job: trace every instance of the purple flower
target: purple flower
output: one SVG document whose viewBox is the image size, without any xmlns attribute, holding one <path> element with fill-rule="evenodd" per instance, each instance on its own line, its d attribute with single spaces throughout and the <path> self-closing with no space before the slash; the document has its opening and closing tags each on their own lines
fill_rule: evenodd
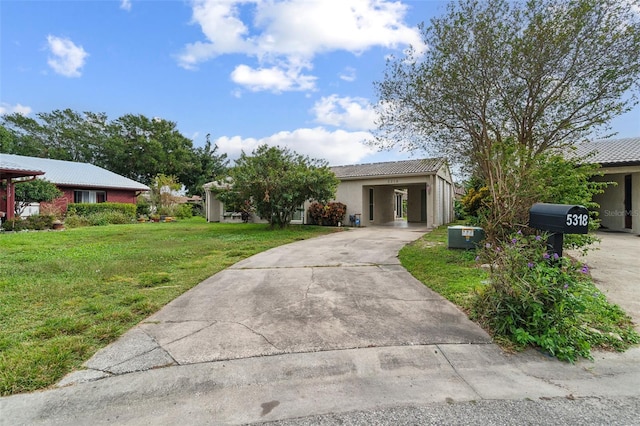
<svg viewBox="0 0 640 426">
<path fill-rule="evenodd" d="M 475 257 L 475 261 L 478 262 L 480 260 L 480 256 L 479 255 Z"/>
<path fill-rule="evenodd" d="M 485 249 L 486 247 L 487 249 L 491 247 L 491 243 L 486 243 L 485 245 Z"/>
<path fill-rule="evenodd" d="M 559 255 L 556 253 L 555 252 L 553 256 L 554 260 L 558 260 L 559 259 Z"/>
<path fill-rule="evenodd" d="M 541 236 L 539 235 L 538 235 L 535 237 L 536 241 L 540 241 L 541 240 Z"/>
<path fill-rule="evenodd" d="M 515 238 L 514 237 L 511 241 L 512 244 L 516 244 L 517 243 L 517 239 Z"/>
<path fill-rule="evenodd" d="M 549 254 L 545 252 L 543 255 L 544 260 L 545 259 L 549 259 L 550 257 L 550 255 Z"/>
<path fill-rule="evenodd" d="M 517 233 L 518 235 L 522 235 L 522 231 L 520 230 L 518 230 Z"/>
<path fill-rule="evenodd" d="M 534 263 L 530 262 L 528 262 L 527 265 L 529 268 L 533 268 L 535 266 Z"/>
<path fill-rule="evenodd" d="M 564 284 L 564 289 L 566 289 L 570 286 L 568 284 Z"/>
<path fill-rule="evenodd" d="M 583 265 L 583 266 L 580 272 L 584 274 L 585 274 L 589 273 L 589 269 L 587 265 Z"/>
</svg>

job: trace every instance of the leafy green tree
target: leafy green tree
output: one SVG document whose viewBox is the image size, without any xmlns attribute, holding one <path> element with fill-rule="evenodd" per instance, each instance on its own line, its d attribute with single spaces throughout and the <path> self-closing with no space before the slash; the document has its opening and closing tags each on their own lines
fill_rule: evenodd
<svg viewBox="0 0 640 426">
<path fill-rule="evenodd" d="M 2 145 L 0 148 L 3 153 L 29 156 L 42 157 L 46 157 L 46 140 L 43 135 L 44 131 L 41 125 L 34 119 L 18 113 L 4 115 L 2 118 L 2 127 L 11 136 L 4 135 Z"/>
<path fill-rule="evenodd" d="M 425 53 L 410 49 L 406 56 L 390 60 L 383 80 L 377 83 L 379 121 L 375 144 L 381 147 L 400 146 L 406 149 L 424 149 L 446 155 L 464 165 L 467 172 L 482 180 L 490 192 L 490 200 L 496 213 L 518 210 L 514 217 L 488 217 L 492 227 L 511 226 L 526 220 L 523 213 L 530 198 L 531 178 L 547 153 L 559 154 L 568 147 L 595 134 L 604 135 L 612 118 L 630 109 L 637 101 L 640 84 L 640 17 L 628 3 L 615 0 L 533 0 L 518 2 L 503 0 L 461 0 L 450 4 L 444 16 L 432 19 L 430 26 L 421 25 Z"/>
<path fill-rule="evenodd" d="M 214 191 L 223 200 L 225 196 L 239 205 L 241 200 L 250 203 L 261 218 L 268 220 L 272 227 L 286 227 L 292 219 L 294 213 L 305 201 L 312 200 L 324 203 L 333 198 L 339 182 L 325 161 L 308 158 L 284 148 L 261 145 L 250 156 L 243 152 L 229 171 L 230 185 L 226 186 L 222 185 Z"/>
<path fill-rule="evenodd" d="M 96 158 L 105 142 L 106 115 L 102 113 L 96 113 L 86 112 L 82 114 L 70 109 L 56 110 L 49 113 L 38 113 L 36 120 L 17 113 L 11 114 L 3 117 L 3 124 L 10 127 L 17 141 L 14 145 L 11 153 L 22 155 L 34 156 L 71 161 L 81 162 L 96 163 Z"/>
<path fill-rule="evenodd" d="M 148 185 L 152 183 L 156 175 L 161 174 L 174 176 L 188 188 L 193 187 L 199 176 L 200 168 L 191 140 L 182 135 L 176 128 L 176 123 L 158 118 L 149 118 L 143 115 L 126 114 L 112 122 L 109 127 L 110 141 L 109 146 L 105 148 L 105 162 L 104 167 L 117 173 Z"/>
<path fill-rule="evenodd" d="M 15 138 L 11 131 L 2 125 L 0 125 L 0 152 L 9 153 L 13 153 L 14 148 L 15 144 Z"/>
<path fill-rule="evenodd" d="M 56 185 L 43 179 L 35 179 L 31 181 L 17 183 L 15 186 L 15 213 L 16 217 L 19 217 L 27 206 L 32 203 L 50 202 L 63 195 Z"/>
<path fill-rule="evenodd" d="M 215 180 L 223 176 L 227 170 L 228 160 L 226 154 L 215 154 L 218 148 L 217 145 L 211 145 L 210 136 L 208 133 L 204 147 L 195 148 L 194 153 L 196 161 L 197 172 L 193 174 L 193 179 L 191 185 L 185 185 L 188 193 L 192 195 L 204 195 L 204 190 L 203 185 L 207 183 Z"/>
</svg>

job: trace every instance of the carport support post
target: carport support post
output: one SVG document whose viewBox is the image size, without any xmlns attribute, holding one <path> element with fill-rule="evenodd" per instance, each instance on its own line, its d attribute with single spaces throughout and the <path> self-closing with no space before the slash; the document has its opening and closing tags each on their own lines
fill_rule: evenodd
<svg viewBox="0 0 640 426">
<path fill-rule="evenodd" d="M 7 208 L 6 217 L 7 221 L 15 217 L 15 183 L 13 182 L 11 177 L 7 178 L 6 193 L 6 210 Z"/>
</svg>

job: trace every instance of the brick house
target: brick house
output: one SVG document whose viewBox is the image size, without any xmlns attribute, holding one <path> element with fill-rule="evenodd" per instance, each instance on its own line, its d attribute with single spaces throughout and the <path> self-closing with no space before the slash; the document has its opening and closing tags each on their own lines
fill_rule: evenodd
<svg viewBox="0 0 640 426">
<path fill-rule="evenodd" d="M 97 203 L 106 202 L 129 203 L 135 204 L 140 193 L 151 189 L 145 185 L 92 164 L 15 155 L 11 154 L 0 154 L 0 211 L 5 212 L 8 219 L 14 215 L 10 208 L 13 204 L 11 198 L 14 194 L 7 190 L 24 180 L 28 180 L 34 177 L 45 179 L 53 183 L 64 193 L 50 204 L 64 213 L 69 203 Z"/>
</svg>

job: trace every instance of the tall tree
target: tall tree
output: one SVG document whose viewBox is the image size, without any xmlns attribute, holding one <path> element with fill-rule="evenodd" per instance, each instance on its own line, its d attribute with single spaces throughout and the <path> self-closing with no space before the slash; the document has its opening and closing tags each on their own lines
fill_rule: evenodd
<svg viewBox="0 0 640 426">
<path fill-rule="evenodd" d="M 198 171 L 194 175 L 193 183 L 187 187 L 187 192 L 192 195 L 204 195 L 203 185 L 222 177 L 226 172 L 228 163 L 227 154 L 216 154 L 218 148 L 217 145 L 212 145 L 209 134 L 207 133 L 205 145 L 194 149 Z"/>
<path fill-rule="evenodd" d="M 126 114 L 111 123 L 109 128 L 110 138 L 110 143 L 106 150 L 105 158 L 107 162 L 104 167 L 122 175 L 146 184 L 151 184 L 156 175 L 161 174 L 176 176 L 179 181 L 188 186 L 192 183 L 197 166 L 191 140 L 183 136 L 176 128 L 176 123 L 158 118 L 150 119 L 143 115 Z"/>
<path fill-rule="evenodd" d="M 237 202 L 243 200 L 251 204 L 261 218 L 268 220 L 272 227 L 284 227 L 288 225 L 297 209 L 306 201 L 315 200 L 324 203 L 334 197 L 339 181 L 324 161 L 306 157 L 284 148 L 262 145 L 249 155 L 242 153 L 229 172 L 231 185 L 217 188 L 217 196 Z"/>
<path fill-rule="evenodd" d="M 2 127 L 9 133 L 10 137 L 3 137 L 3 143 L 1 147 L 3 153 L 39 157 L 46 157 L 47 145 L 47 141 L 44 135 L 44 130 L 42 125 L 36 120 L 18 113 L 13 113 L 2 116 Z"/>
<path fill-rule="evenodd" d="M 106 115 L 102 113 L 79 113 L 70 109 L 56 110 L 49 113 L 36 113 L 37 120 L 15 113 L 3 117 L 3 124 L 7 126 L 12 130 L 17 142 L 13 147 L 14 153 L 19 154 L 71 161 L 94 163 L 101 146 L 105 143 L 104 130 L 106 123 Z"/>
<path fill-rule="evenodd" d="M 530 183 L 526 178 L 541 154 L 560 151 L 585 138 L 606 134 L 610 120 L 636 104 L 640 87 L 640 16 L 637 12 L 638 0 L 571 0 L 560 2 L 553 0 L 529 0 L 525 2 L 502 0 L 461 0 L 450 4 L 444 16 L 432 19 L 430 26 L 421 25 L 424 54 L 413 48 L 406 56 L 388 61 L 385 78 L 375 85 L 380 101 L 377 107 L 380 116 L 376 142 L 381 147 L 400 146 L 406 149 L 425 149 L 442 153 L 464 164 L 468 170 L 483 179 L 490 190 L 494 211 L 517 210 L 517 216 L 508 220 L 523 220 L 524 207 L 517 198 L 508 202 L 505 192 L 527 187 Z"/>
</svg>

